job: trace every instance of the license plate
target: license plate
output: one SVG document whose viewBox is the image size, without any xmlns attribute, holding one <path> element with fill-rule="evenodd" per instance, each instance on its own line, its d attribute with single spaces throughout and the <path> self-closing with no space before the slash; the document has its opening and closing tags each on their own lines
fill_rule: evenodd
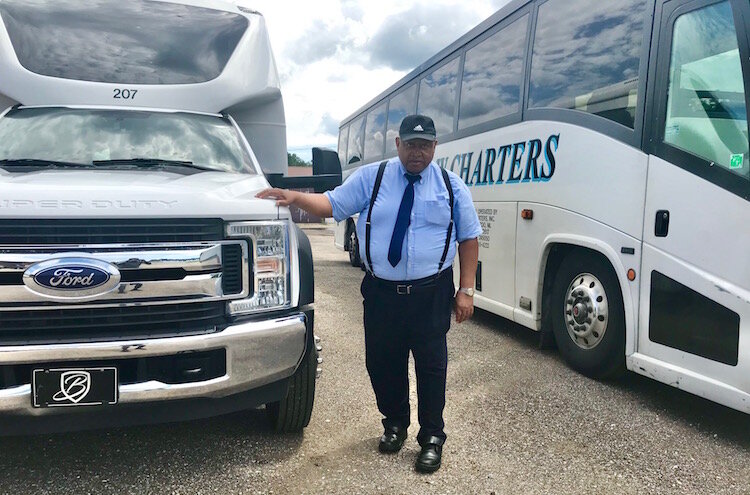
<svg viewBox="0 0 750 495">
<path fill-rule="evenodd" d="M 118 386 L 117 369 L 113 367 L 104 368 L 62 369 L 34 369 L 32 374 L 33 406 L 37 408 L 75 406 L 86 406 L 116 404 L 118 400 Z"/>
</svg>

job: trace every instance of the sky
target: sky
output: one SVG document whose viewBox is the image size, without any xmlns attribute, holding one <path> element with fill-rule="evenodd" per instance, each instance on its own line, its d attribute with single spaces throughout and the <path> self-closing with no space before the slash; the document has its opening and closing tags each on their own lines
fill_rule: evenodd
<svg viewBox="0 0 750 495">
<path fill-rule="evenodd" d="M 314 1 L 240 0 L 238 2 L 262 13 L 265 18 L 279 73 L 286 117 L 288 150 L 309 161 L 313 145 L 336 149 L 340 122 L 427 59 L 457 39 L 506 4 L 509 0 L 432 0 L 428 1 L 364 0 L 318 0 Z"/>
</svg>

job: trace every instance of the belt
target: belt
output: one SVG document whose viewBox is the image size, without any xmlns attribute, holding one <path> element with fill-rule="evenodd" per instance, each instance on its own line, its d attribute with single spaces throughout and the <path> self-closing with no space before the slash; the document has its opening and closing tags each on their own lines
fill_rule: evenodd
<svg viewBox="0 0 750 495">
<path fill-rule="evenodd" d="M 378 278 L 370 273 L 366 274 L 376 286 L 394 292 L 399 295 L 409 295 L 414 292 L 436 287 L 439 281 L 448 276 L 452 277 L 452 268 L 448 268 L 437 274 L 424 278 L 406 281 L 392 281 Z"/>
</svg>

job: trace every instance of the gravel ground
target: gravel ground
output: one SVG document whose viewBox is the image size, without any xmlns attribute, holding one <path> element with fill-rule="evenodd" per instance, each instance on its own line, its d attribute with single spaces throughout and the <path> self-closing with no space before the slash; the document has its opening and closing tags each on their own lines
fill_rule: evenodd
<svg viewBox="0 0 750 495">
<path fill-rule="evenodd" d="M 276 435 L 267 428 L 262 410 L 187 423 L 0 439 L 0 493 L 123 493 L 414 494 L 679 494 L 690 493 L 725 494 L 750 493 L 750 417 L 631 373 L 614 383 L 594 382 L 568 369 L 555 351 L 538 351 L 535 333 L 483 312 L 449 331 L 448 405 L 445 413 L 448 437 L 441 470 L 432 475 L 416 474 L 412 466 L 419 449 L 415 440 L 417 425 L 412 425 L 408 442 L 400 453 L 388 456 L 377 453 L 380 420 L 364 365 L 359 284 L 363 272 L 349 266 L 346 253 L 336 250 L 329 229 L 307 229 L 315 252 L 316 286 L 316 331 L 323 339 L 324 372 L 319 382 L 312 422 L 303 434 Z M 412 372 L 412 412 L 416 419 L 416 397 Z"/>
</svg>

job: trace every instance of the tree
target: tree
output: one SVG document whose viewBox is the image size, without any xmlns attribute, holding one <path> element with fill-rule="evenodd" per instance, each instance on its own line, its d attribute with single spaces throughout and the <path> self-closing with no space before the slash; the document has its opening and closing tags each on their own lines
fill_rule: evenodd
<svg viewBox="0 0 750 495">
<path fill-rule="evenodd" d="M 311 163 L 305 161 L 296 154 L 294 153 L 288 153 L 288 165 L 291 166 L 301 166 L 308 167 L 312 165 Z"/>
</svg>

